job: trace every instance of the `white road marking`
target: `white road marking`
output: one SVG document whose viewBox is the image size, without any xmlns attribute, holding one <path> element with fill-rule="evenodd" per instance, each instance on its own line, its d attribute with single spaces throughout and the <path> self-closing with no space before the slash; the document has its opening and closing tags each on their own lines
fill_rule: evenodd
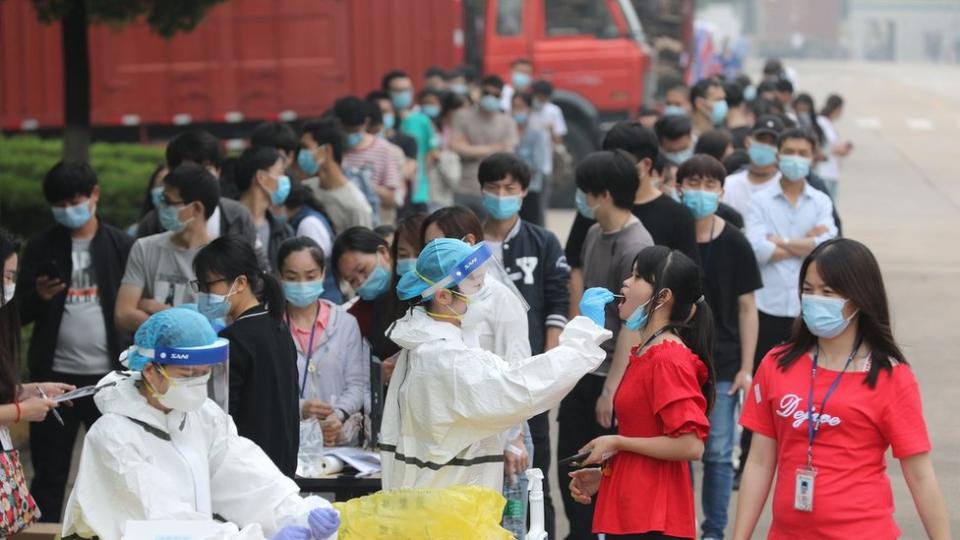
<svg viewBox="0 0 960 540">
<path fill-rule="evenodd" d="M 870 116 L 872 117 L 861 117 L 856 119 L 856 123 L 859 128 L 864 129 L 882 129 L 882 124 L 879 118 Z"/>
<path fill-rule="evenodd" d="M 932 130 L 934 126 L 933 122 L 928 119 L 924 118 L 908 118 L 906 121 L 907 125 L 910 129 L 923 131 L 927 131 Z"/>
</svg>

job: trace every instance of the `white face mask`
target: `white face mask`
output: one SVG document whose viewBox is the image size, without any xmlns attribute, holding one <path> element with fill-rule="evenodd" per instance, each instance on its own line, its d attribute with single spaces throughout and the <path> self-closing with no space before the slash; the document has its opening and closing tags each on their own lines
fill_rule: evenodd
<svg viewBox="0 0 960 540">
<path fill-rule="evenodd" d="M 13 284 L 3 284 L 3 304 L 7 304 L 11 302 L 15 294 L 16 284 L 12 283 Z"/>
<path fill-rule="evenodd" d="M 210 373 L 198 377 L 184 378 L 167 378 L 169 385 L 166 393 L 156 396 L 158 401 L 166 408 L 186 412 L 196 411 L 202 407 L 208 396 L 207 383 L 210 378 Z"/>
</svg>

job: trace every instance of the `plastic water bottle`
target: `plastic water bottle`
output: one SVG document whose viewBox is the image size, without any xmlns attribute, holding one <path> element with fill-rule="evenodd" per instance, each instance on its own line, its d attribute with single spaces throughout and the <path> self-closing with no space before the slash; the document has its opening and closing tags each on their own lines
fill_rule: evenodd
<svg viewBox="0 0 960 540">
<path fill-rule="evenodd" d="M 530 528 L 524 540 L 547 540 L 548 536 L 545 530 L 544 505 L 544 497 L 542 481 L 544 477 L 542 471 L 537 468 L 530 468 L 525 473 L 528 481 L 529 497 Z"/>
<path fill-rule="evenodd" d="M 505 478 L 505 482 L 503 494 L 507 500 L 503 514 L 502 526 L 512 534 L 517 540 L 523 540 L 525 536 L 526 517 L 525 513 L 526 507 L 526 499 L 527 495 L 525 487 L 518 477 L 514 476 L 514 478 Z"/>
</svg>

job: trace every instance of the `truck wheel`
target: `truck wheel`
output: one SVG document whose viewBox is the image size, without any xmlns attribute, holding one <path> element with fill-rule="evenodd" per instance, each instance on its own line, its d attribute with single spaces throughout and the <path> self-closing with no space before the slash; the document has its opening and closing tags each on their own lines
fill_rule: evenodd
<svg viewBox="0 0 960 540">
<path fill-rule="evenodd" d="M 576 187 L 574 174 L 576 165 L 591 152 L 595 151 L 598 147 L 591 134 L 594 130 L 580 121 L 574 120 L 568 123 L 568 132 L 564 139 L 565 151 L 555 152 L 552 191 L 550 198 L 550 206 L 557 208 L 573 208 Z"/>
</svg>

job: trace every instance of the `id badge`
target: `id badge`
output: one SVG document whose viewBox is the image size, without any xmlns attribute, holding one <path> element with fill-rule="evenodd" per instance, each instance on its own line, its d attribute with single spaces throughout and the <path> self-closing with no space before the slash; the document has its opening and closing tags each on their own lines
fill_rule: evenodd
<svg viewBox="0 0 960 540">
<path fill-rule="evenodd" d="M 795 480 L 795 499 L 794 506 L 795 510 L 806 512 L 812 512 L 813 508 L 813 503 L 816 469 L 811 467 L 802 467 L 797 469 Z"/>
</svg>

